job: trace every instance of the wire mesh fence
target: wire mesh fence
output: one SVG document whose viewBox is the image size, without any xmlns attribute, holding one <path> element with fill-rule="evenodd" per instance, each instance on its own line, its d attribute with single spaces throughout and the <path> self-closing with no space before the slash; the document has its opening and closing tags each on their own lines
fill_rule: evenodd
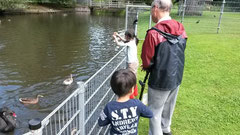
<svg viewBox="0 0 240 135">
<path fill-rule="evenodd" d="M 29 135 L 36 134 L 35 132 L 39 133 L 37 134 L 50 135 L 61 135 L 59 134 L 66 135 L 70 135 L 74 132 L 79 134 L 84 132 L 84 130 L 81 125 L 83 120 L 82 116 L 84 115 L 84 110 L 82 106 L 84 93 L 83 88 L 83 83 L 79 84 L 80 87 L 76 90 L 66 99 L 54 110 L 44 119 L 42 121 L 42 126 L 39 130 L 41 131 L 31 131 L 25 134 L 25 135 Z"/>
<path fill-rule="evenodd" d="M 219 33 L 217 32 L 224 33 L 239 33 L 240 28 L 236 26 L 239 25 L 240 19 L 239 15 L 240 11 L 240 1 L 228 1 L 222 0 L 224 1 L 201 0 L 199 3 L 199 0 L 194 0 L 195 4 L 194 5 L 193 1 L 189 2 L 191 0 L 186 0 L 184 6 L 184 1 L 180 1 L 177 6 L 173 9 L 172 16 L 175 19 L 181 22 L 186 26 L 192 29 L 187 29 L 188 32 L 193 33 L 202 33 L 206 34 Z M 185 13 L 183 14 L 182 15 L 184 9 Z M 232 25 L 232 24 L 236 24 L 237 25 Z"/>
<path fill-rule="evenodd" d="M 124 47 L 123 50 L 114 57 L 103 67 L 93 76 L 87 81 L 85 83 L 86 88 L 85 89 L 85 100 L 84 104 L 85 110 L 85 121 L 84 119 L 85 130 L 86 134 L 91 135 L 104 134 L 108 131 L 106 127 L 99 127 L 97 123 L 98 118 L 100 113 L 108 102 L 117 98 L 111 89 L 110 84 L 109 82 L 114 71 L 121 69 L 126 68 L 126 55 L 125 53 L 126 51 Z"/>
<path fill-rule="evenodd" d="M 134 29 L 135 31 L 135 35 L 141 40 L 145 39 L 143 38 L 145 37 L 141 36 L 142 34 L 137 35 L 139 34 L 137 33 L 145 33 L 147 29 L 149 29 L 151 26 L 151 17 L 150 13 L 151 9 L 150 6 L 142 5 L 126 5 L 126 9 L 125 24 L 125 29 Z M 142 29 L 137 29 L 140 27 Z M 146 25 L 147 24 L 149 25 Z"/>
<path fill-rule="evenodd" d="M 222 34 L 226 33 L 239 34 L 240 32 L 240 10 L 239 12 L 240 4 L 240 0 L 236 1 L 217 1 L 205 0 L 205 2 L 198 0 L 181 0 L 179 3 L 174 4 L 173 8 L 172 8 L 170 16 L 174 19 L 178 21 L 183 23 L 188 34 L 211 34 L 222 33 Z M 138 16 L 138 25 L 141 29 L 138 28 L 138 33 L 146 33 L 149 27 L 150 26 L 146 25 L 149 20 L 150 11 L 150 7 L 149 6 L 149 11 L 141 12 Z M 138 38 L 144 40 L 144 38 L 145 34 L 140 34 L 142 36 Z M 192 3 L 192 1 L 201 1 L 195 5 Z M 187 11 L 188 12 L 183 12 L 184 8 L 185 6 Z M 151 25 L 152 27 L 156 24 L 152 23 Z M 224 9 L 222 9 L 223 5 L 224 3 Z M 184 1 L 186 3 L 184 7 Z M 191 1 L 190 3 L 188 2 Z"/>
</svg>

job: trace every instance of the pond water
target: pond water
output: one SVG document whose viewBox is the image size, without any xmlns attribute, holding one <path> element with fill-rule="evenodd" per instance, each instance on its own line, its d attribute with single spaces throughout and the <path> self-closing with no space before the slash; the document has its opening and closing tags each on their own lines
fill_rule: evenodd
<svg viewBox="0 0 240 135">
<path fill-rule="evenodd" d="M 124 29 L 124 17 L 104 16 L 95 16 L 84 13 L 60 13 L 58 14 L 21 15 L 13 16 L 6 16 L 0 17 L 1 22 L 0 25 L 0 107 L 7 106 L 16 112 L 19 124 L 19 126 L 15 132 L 10 134 L 23 134 L 28 126 L 28 120 L 35 118 L 39 118 L 43 119 L 46 116 L 69 95 L 72 91 L 76 89 L 76 81 L 85 81 L 106 63 L 113 56 L 117 53 L 117 52 L 112 40 L 112 32 Z M 38 94 L 43 95 L 38 104 L 32 105 L 24 105 L 19 102 L 19 98 L 24 97 L 34 97 Z M 69 87 L 62 85 L 63 80 L 67 78 L 72 73 L 74 80 L 74 84 Z"/>
</svg>

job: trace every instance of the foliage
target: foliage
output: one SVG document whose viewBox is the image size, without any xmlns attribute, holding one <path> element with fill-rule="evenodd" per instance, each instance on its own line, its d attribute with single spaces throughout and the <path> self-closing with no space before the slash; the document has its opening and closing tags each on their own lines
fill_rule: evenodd
<svg viewBox="0 0 240 135">
<path fill-rule="evenodd" d="M 59 4 L 64 5 L 74 5 L 75 4 L 75 0 L 49 0 L 50 2 Z"/>
<path fill-rule="evenodd" d="M 2 10 L 11 9 L 9 10 L 19 8 L 19 5 L 24 3 L 27 4 L 25 3 L 40 4 L 56 4 L 60 6 L 71 7 L 75 5 L 76 3 L 76 1 L 74 0 L 0 0 L 0 12 L 1 10 L 4 11 Z"/>
<path fill-rule="evenodd" d="M 234 135 L 239 134 L 240 112 L 240 72 L 239 67 L 240 63 L 239 58 L 240 60 L 240 30 L 239 23 L 240 14 L 232 13 L 224 13 L 221 25 L 220 33 L 216 34 L 219 12 L 204 12 L 202 16 L 189 16 L 184 19 L 184 23 L 188 37 L 187 47 L 185 52 L 186 56 L 185 68 L 183 80 L 179 93 L 175 110 L 172 122 L 172 133 L 178 135 L 203 135 L 207 134 L 216 135 Z M 147 29 L 149 14 L 145 17 L 147 21 L 141 21 L 139 18 L 138 29 L 139 37 L 144 37 L 146 29 Z M 140 118 L 139 135 L 144 135 L 148 134 L 148 119 Z M 143 79 L 145 74 L 139 67 L 138 74 L 138 79 Z M 138 54 L 140 59 L 142 40 L 138 47 Z M 174 19 L 181 20 L 178 17 L 173 14 L 171 15 Z M 195 22 L 200 19 L 200 24 Z"/>
<path fill-rule="evenodd" d="M 150 5 L 152 5 L 150 4 L 154 1 L 152 0 L 144 0 L 145 4 Z"/>
<path fill-rule="evenodd" d="M 14 9 L 18 6 L 16 5 L 22 3 L 18 0 L 1 0 L 0 3 L 0 11 L 3 10 L 10 9 Z"/>
</svg>

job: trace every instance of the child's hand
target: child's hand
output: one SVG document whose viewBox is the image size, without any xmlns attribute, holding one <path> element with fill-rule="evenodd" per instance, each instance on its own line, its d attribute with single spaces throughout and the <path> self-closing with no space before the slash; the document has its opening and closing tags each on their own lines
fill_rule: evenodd
<svg viewBox="0 0 240 135">
<path fill-rule="evenodd" d="M 113 35 L 116 36 L 119 34 L 116 32 L 115 31 Z"/>
<path fill-rule="evenodd" d="M 116 35 L 113 34 L 112 36 L 113 38 L 113 42 L 116 42 L 117 38 Z"/>
</svg>

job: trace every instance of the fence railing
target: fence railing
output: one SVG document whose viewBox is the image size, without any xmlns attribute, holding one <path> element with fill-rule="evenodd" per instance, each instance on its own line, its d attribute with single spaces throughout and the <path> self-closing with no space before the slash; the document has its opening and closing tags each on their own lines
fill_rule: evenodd
<svg viewBox="0 0 240 135">
<path fill-rule="evenodd" d="M 108 127 L 99 127 L 97 123 L 100 112 L 103 110 L 105 105 L 110 101 L 116 99 L 115 95 L 112 91 L 110 85 L 110 79 L 115 70 L 126 68 L 126 47 L 123 47 L 120 51 L 99 70 L 90 78 L 85 82 L 77 82 L 78 88 L 66 99 L 54 110 L 45 118 L 41 121 L 42 127 L 37 131 L 38 135 L 42 134 L 45 135 L 79 135 L 77 134 L 86 135 L 104 135 L 108 133 Z M 29 131 L 31 132 L 24 134 L 27 135 L 34 134 L 34 131 Z"/>
<path fill-rule="evenodd" d="M 125 3 L 124 2 L 120 2 L 116 1 L 117 2 L 112 2 L 108 1 L 110 2 L 98 1 L 100 2 L 92 2 L 90 6 L 93 7 L 108 8 L 125 8 Z"/>
<path fill-rule="evenodd" d="M 94 7 L 107 8 L 125 8 L 127 4 L 128 5 L 146 5 L 142 2 L 131 2 L 127 1 L 129 2 L 119 1 L 109 1 L 111 0 L 107 1 L 94 1 L 90 0 L 89 5 L 90 7 Z"/>
</svg>

